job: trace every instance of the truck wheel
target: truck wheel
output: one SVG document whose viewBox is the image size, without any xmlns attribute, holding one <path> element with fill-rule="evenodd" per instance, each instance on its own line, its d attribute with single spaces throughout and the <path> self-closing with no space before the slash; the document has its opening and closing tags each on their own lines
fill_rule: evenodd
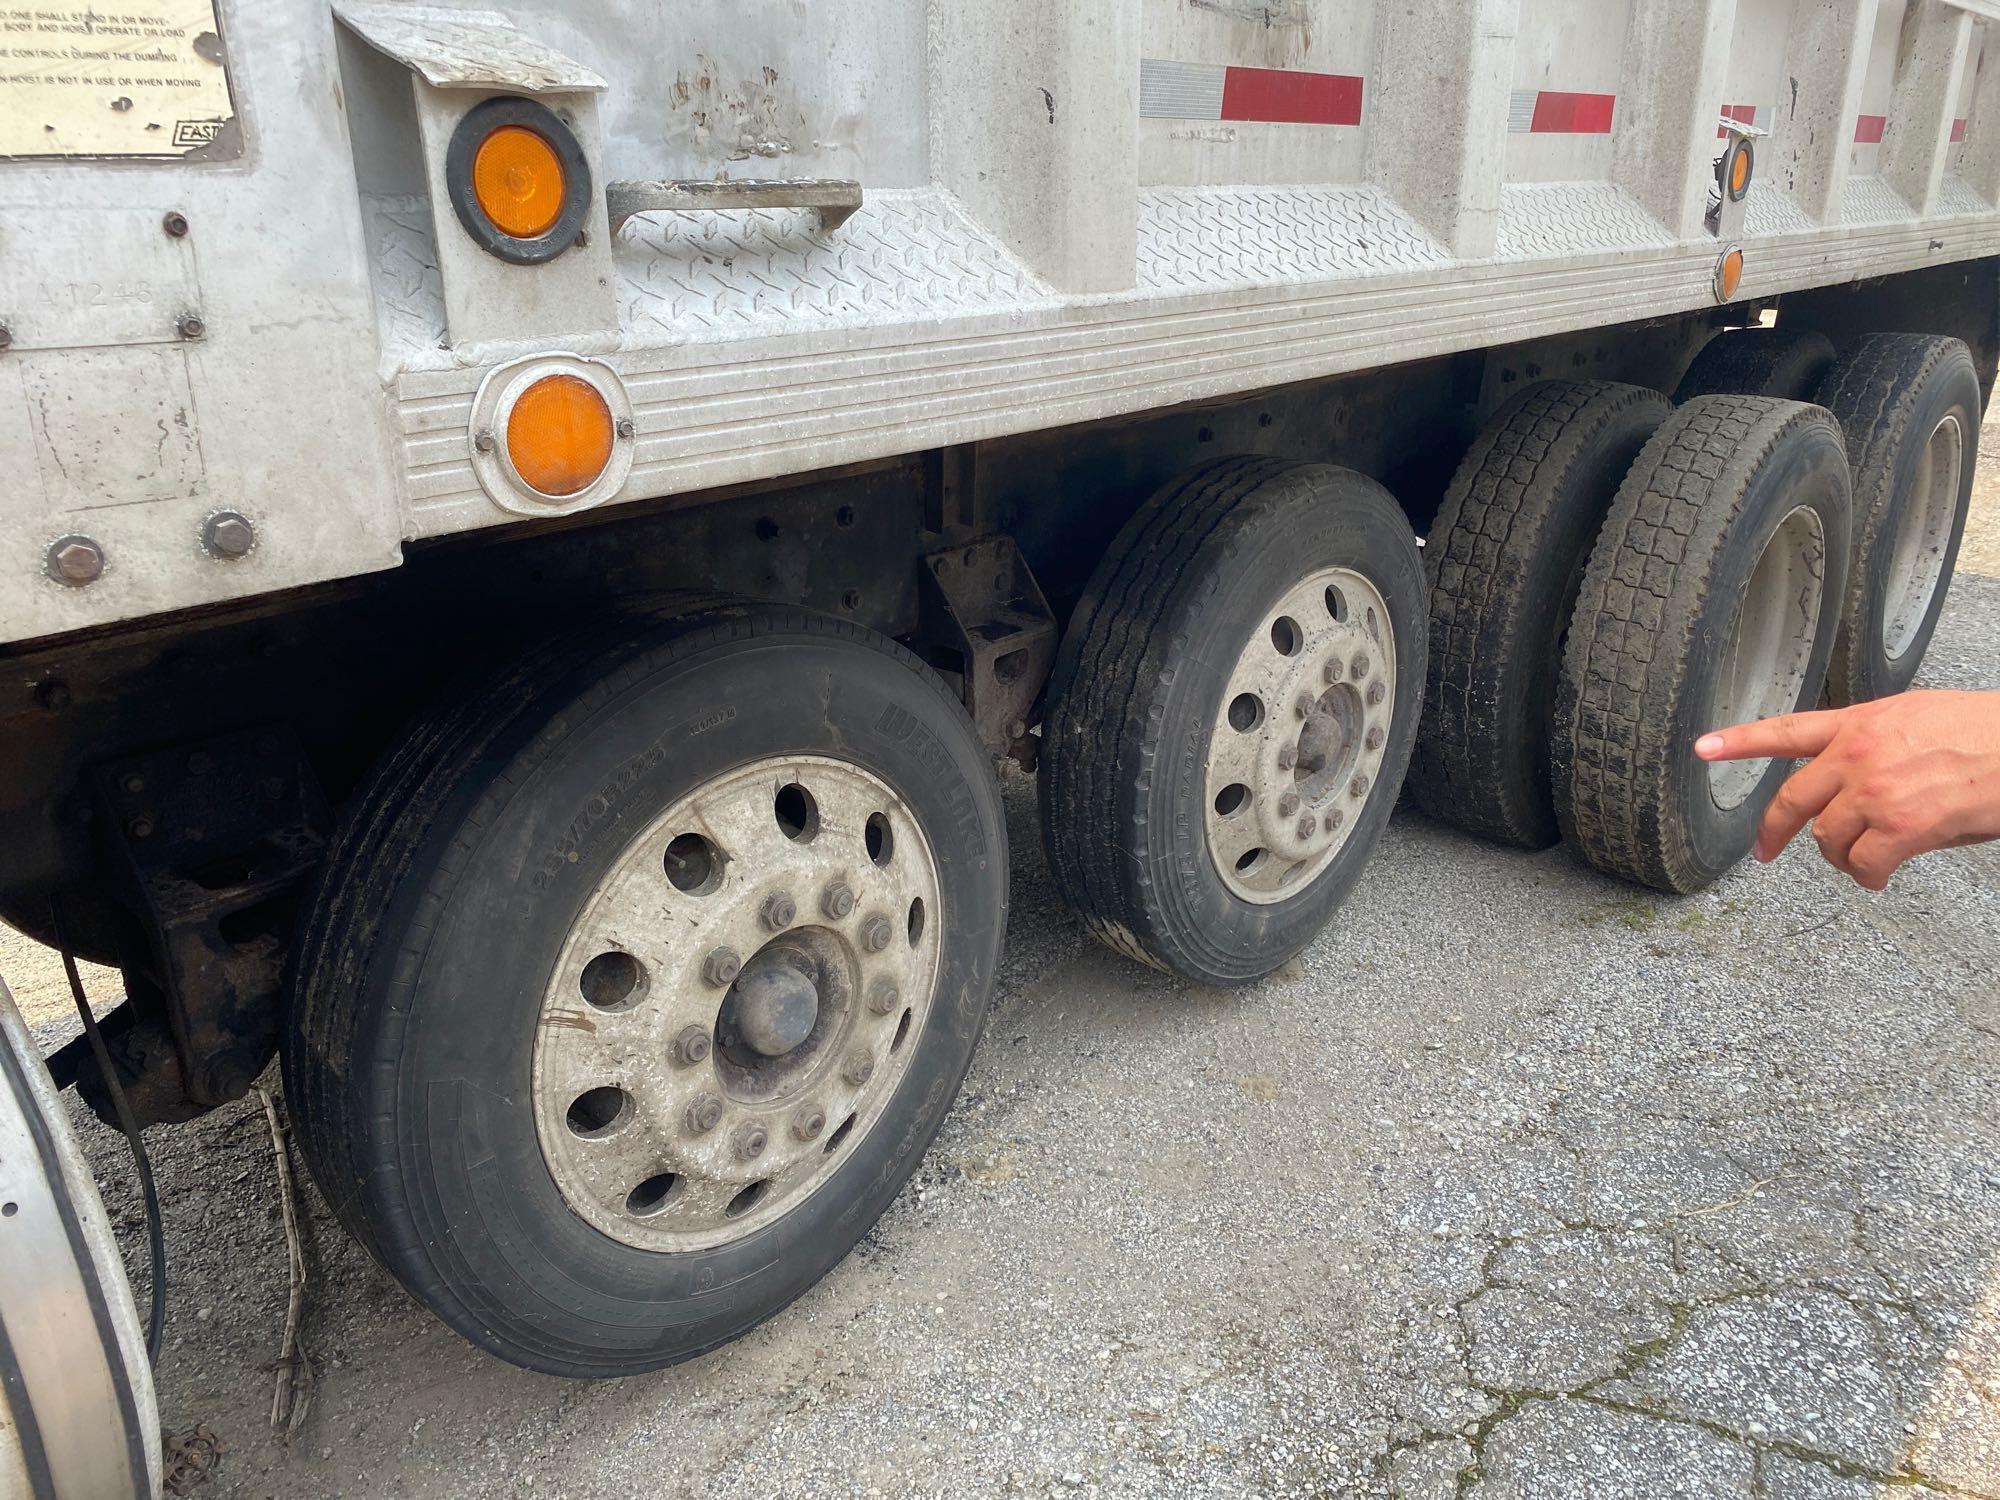
<svg viewBox="0 0 2000 1500">
<path fill-rule="evenodd" d="M 1059 890 L 1100 939 L 1126 955 L 1206 984 L 1242 984 L 1276 969 L 1309 943 L 1352 887 L 1388 819 L 1407 765 L 1418 714 L 1425 632 L 1422 568 L 1405 514 L 1378 484 L 1339 468 L 1237 456 L 1203 466 L 1157 493 L 1121 532 L 1088 585 L 1057 658 L 1040 767 L 1044 842 Z"/>
<path fill-rule="evenodd" d="M 1976 462 L 1981 408 L 1980 384 L 1968 349 L 1958 339 L 1888 333 L 1865 338 L 1834 366 L 1817 398 L 1842 422 L 1854 485 L 1854 552 L 1827 684 L 1827 699 L 1838 707 L 1900 692 L 1910 685 L 1924 657 L 1947 594 L 1966 518 Z"/>
<path fill-rule="evenodd" d="M 466 1337 L 519 1366 L 568 1375 L 619 1375 L 683 1359 L 735 1337 L 785 1306 L 840 1260 L 898 1192 L 945 1117 L 983 1022 L 1005 923 L 1007 851 L 997 784 L 961 707 L 938 679 L 887 639 L 807 612 L 715 605 L 678 620 L 632 622 L 548 649 L 414 730 L 353 801 L 302 941 L 284 1053 L 285 1079 L 314 1174 L 344 1221 L 415 1296 Z"/>
<path fill-rule="evenodd" d="M 1526 390 L 1501 410 L 1481 433 L 1453 479 L 1423 555 L 1430 586 L 1429 655 L 1422 722 L 1409 778 L 1417 802 L 1432 815 L 1483 836 L 1530 848 L 1547 847 L 1560 836 L 1549 785 L 1548 752 L 1556 672 L 1590 544 L 1630 464 L 1673 407 L 1657 392 L 1606 382 L 1549 381 Z"/>
<path fill-rule="evenodd" d="M 1711 883 L 1750 851 L 1758 820 L 1789 766 L 1770 762 L 1702 763 L 1693 754 L 1694 739 L 1711 728 L 1808 707 L 1817 700 L 1831 648 L 1850 535 L 1850 489 L 1840 429 L 1825 410 L 1784 400 L 1722 396 L 1698 398 L 1675 412 L 1646 446 L 1616 497 L 1586 569 L 1559 679 L 1552 761 L 1556 806 L 1565 837 L 1583 858 L 1602 871 L 1669 892 L 1686 893 Z"/>
<path fill-rule="evenodd" d="M 1810 401 L 1835 359 L 1835 348 L 1826 336 L 1814 331 L 1758 327 L 1726 331 L 1711 339 L 1697 355 L 1674 392 L 1676 405 L 1704 395 L 1733 394 Z"/>
</svg>

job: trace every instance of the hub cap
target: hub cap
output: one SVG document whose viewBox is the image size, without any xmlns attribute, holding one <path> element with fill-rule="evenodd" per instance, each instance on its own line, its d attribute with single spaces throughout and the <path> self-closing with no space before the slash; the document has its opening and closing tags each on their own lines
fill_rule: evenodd
<svg viewBox="0 0 2000 1500">
<path fill-rule="evenodd" d="M 1908 653 L 1927 614 L 1939 585 L 1957 511 L 1962 472 L 1964 432 L 1956 413 L 1945 416 L 1929 439 L 1901 512 L 1886 581 L 1882 642 L 1885 656 L 1893 661 Z"/>
<path fill-rule="evenodd" d="M 620 1242 L 655 1251 L 711 1248 L 746 1236 L 795 1206 L 828 1179 L 880 1115 L 907 1069 L 930 1010 L 939 957 L 937 869 L 926 840 L 897 794 L 869 771 L 817 756 L 770 758 L 711 781 L 669 809 L 632 842 L 586 903 L 558 962 L 540 1013 L 533 1065 L 534 1105 L 542 1153 L 563 1196 L 577 1215 Z"/>
<path fill-rule="evenodd" d="M 1825 553 L 1824 534 L 1817 514 L 1800 506 L 1786 516 L 1766 544 L 1747 587 L 1717 677 L 1709 727 L 1719 728 L 1794 711 L 1806 678 L 1822 605 Z M 1769 760 L 1708 763 L 1710 796 L 1724 812 L 1740 805 L 1762 782 Z"/>
<path fill-rule="evenodd" d="M 1397 656 L 1386 602 L 1372 583 L 1351 569 L 1333 568 L 1319 571 L 1293 587 L 1254 631 L 1228 677 L 1210 739 L 1206 775 L 1208 844 L 1217 872 L 1235 896 L 1261 905 L 1287 898 L 1326 867 L 1348 840 L 1380 776 L 1395 699 Z"/>
</svg>

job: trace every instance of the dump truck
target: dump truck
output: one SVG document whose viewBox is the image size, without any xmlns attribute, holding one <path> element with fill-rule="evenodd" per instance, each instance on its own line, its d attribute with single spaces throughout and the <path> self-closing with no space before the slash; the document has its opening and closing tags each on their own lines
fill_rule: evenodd
<svg viewBox="0 0 2000 1500">
<path fill-rule="evenodd" d="M 694 0 L 682 3 L 126 0 L 113 12 L 48 0 L 0 14 L 0 918 L 124 978 L 100 1031 L 16 1060 L 138 1134 L 237 1100 L 276 1058 L 296 1144 L 336 1215 L 420 1304 L 499 1358 L 571 1376 L 620 1375 L 708 1351 L 776 1313 L 840 1261 L 900 1189 L 950 1108 L 990 1004 L 1010 879 L 1000 775 L 1035 774 L 1047 866 L 1081 923 L 1119 953 L 1206 986 L 1251 983 L 1304 951 L 1359 883 L 1399 797 L 1472 832 L 1531 850 L 1563 842 L 1607 877 L 1687 893 L 1738 862 L 1785 766 L 1699 764 L 1691 741 L 1718 724 L 1907 686 L 1946 599 L 2000 343 L 2000 5 L 1991 0 Z M 101 1318 L 87 1342 L 132 1392 L 130 1340 Z M 59 1447 L 43 1444 L 38 1493 L 64 1492 Z M 24 1254 L 23 1219 L 0 1223 L 5 1262 Z M 41 1415 L 42 1376 L 4 1385 Z"/>
</svg>

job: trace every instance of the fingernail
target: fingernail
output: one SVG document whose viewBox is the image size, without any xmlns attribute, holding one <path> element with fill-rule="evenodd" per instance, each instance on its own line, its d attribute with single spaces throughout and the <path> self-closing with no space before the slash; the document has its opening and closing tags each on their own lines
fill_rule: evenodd
<svg viewBox="0 0 2000 1500">
<path fill-rule="evenodd" d="M 1701 736 L 1694 745 L 1697 755 L 1707 758 L 1718 754 L 1724 749 L 1724 742 L 1721 735 L 1712 733 Z"/>
</svg>

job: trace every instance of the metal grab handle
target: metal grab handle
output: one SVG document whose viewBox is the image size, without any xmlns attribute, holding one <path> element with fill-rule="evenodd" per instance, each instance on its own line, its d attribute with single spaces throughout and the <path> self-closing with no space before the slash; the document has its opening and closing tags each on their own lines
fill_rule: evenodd
<svg viewBox="0 0 2000 1500">
<path fill-rule="evenodd" d="M 634 214 L 651 211 L 702 211 L 728 209 L 805 208 L 817 211 L 822 231 L 834 231 L 864 203 L 862 186 L 857 180 L 839 179 L 713 181 L 709 180 L 614 181 L 607 184 L 606 197 L 611 231 L 615 233 Z"/>
</svg>

